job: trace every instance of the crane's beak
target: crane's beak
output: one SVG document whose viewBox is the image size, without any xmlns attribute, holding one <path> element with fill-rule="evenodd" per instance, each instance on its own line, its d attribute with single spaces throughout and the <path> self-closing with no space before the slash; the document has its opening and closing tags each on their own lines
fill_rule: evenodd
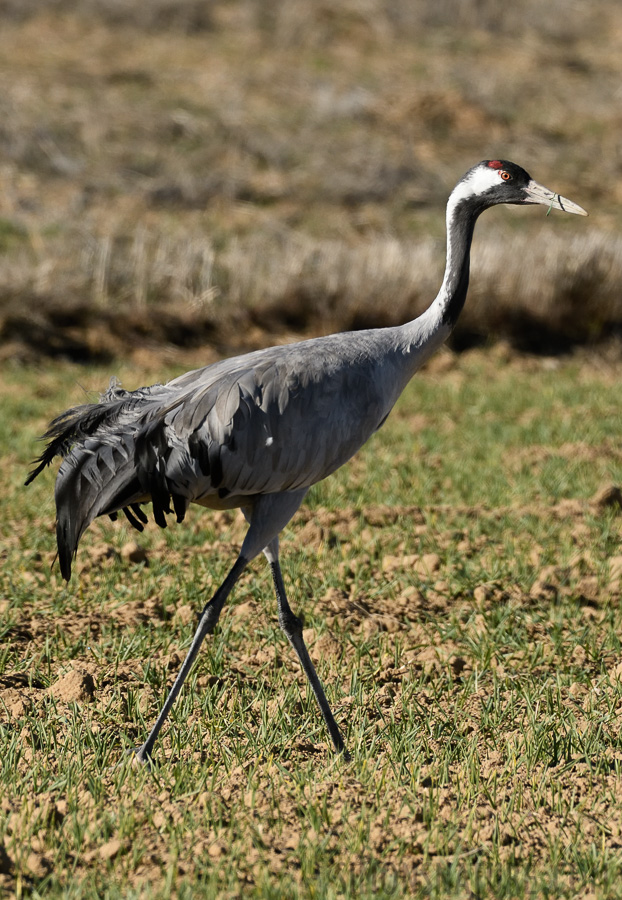
<svg viewBox="0 0 622 900">
<path fill-rule="evenodd" d="M 525 190 L 526 199 L 523 201 L 527 204 L 539 204 L 547 206 L 551 209 L 558 209 L 568 213 L 586 216 L 589 215 L 583 208 L 558 194 L 555 193 L 531 179 Z"/>
</svg>

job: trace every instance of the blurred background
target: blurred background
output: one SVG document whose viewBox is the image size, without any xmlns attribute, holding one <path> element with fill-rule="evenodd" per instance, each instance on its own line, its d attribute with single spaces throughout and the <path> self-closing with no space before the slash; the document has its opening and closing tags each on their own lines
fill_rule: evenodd
<svg viewBox="0 0 622 900">
<path fill-rule="evenodd" d="M 445 264 L 444 207 L 450 190 L 466 169 L 483 158 L 508 158 L 525 167 L 535 179 L 589 209 L 590 219 L 551 214 L 539 207 L 491 210 L 476 231 L 470 297 L 453 340 L 456 349 L 503 339 L 522 351 L 552 353 L 597 343 L 617 346 L 622 321 L 622 4 L 615 0 L 518 0 L 508 5 L 489 0 L 102 0 L 0 0 L 0 360 L 32 361 L 51 356 L 99 362 L 121 355 L 220 353 L 327 331 L 399 323 L 423 310 L 436 294 Z"/>
</svg>

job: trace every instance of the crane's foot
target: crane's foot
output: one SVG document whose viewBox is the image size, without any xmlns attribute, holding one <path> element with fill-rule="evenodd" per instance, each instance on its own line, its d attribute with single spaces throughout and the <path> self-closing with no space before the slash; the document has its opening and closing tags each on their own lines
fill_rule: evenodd
<svg viewBox="0 0 622 900">
<path fill-rule="evenodd" d="M 129 764 L 133 768 L 147 767 L 151 772 L 156 767 L 153 758 L 147 753 L 143 752 L 143 746 L 131 748 L 125 750 L 122 757 L 113 769 L 119 769 L 124 767 Z"/>
<path fill-rule="evenodd" d="M 154 768 L 155 764 L 152 756 L 147 753 L 143 753 L 143 748 L 141 747 L 132 751 L 133 755 L 132 760 L 132 765 L 136 767 L 147 766 L 150 770 Z"/>
<path fill-rule="evenodd" d="M 342 758 L 344 762 L 352 762 L 352 757 L 344 743 L 343 739 L 339 730 L 335 723 L 334 729 L 329 726 L 329 728 L 333 742 L 335 753 Z"/>
</svg>

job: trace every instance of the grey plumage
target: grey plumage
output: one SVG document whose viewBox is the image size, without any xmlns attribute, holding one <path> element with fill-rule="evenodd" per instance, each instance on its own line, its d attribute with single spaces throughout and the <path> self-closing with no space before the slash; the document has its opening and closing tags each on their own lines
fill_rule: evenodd
<svg viewBox="0 0 622 900">
<path fill-rule="evenodd" d="M 64 455 L 56 483 L 61 569 L 65 579 L 70 576 L 72 559 L 82 533 L 95 517 L 153 499 L 155 519 L 162 525 L 173 504 L 181 511 L 191 502 L 213 508 L 242 507 L 252 495 L 305 489 L 328 475 L 350 458 L 386 416 L 400 391 L 395 390 L 395 330 L 389 328 L 379 341 L 377 332 L 353 332 L 344 346 L 342 334 L 282 347 L 270 348 L 190 372 L 167 384 L 126 393 L 113 386 L 98 402 L 73 409 L 53 422 L 46 436 L 51 441 L 31 479 L 55 454 Z"/>
<path fill-rule="evenodd" d="M 27 483 L 58 455 L 63 457 L 56 482 L 57 539 L 61 572 L 68 580 L 80 538 L 95 517 L 123 512 L 134 527 L 142 529 L 147 517 L 142 505 L 151 502 L 155 521 L 164 528 L 171 513 L 181 522 L 190 503 L 218 509 L 241 507 L 250 525 L 234 568 L 205 607 L 187 657 L 156 724 L 137 756 L 142 760 L 150 758 L 152 746 L 206 634 L 212 632 L 228 594 L 246 565 L 262 550 L 270 563 L 277 597 L 279 620 L 309 679 L 337 750 L 347 751 L 303 641 L 301 624 L 288 605 L 278 559 L 278 534 L 298 508 L 309 488 L 344 464 L 383 423 L 408 380 L 449 334 L 467 297 L 470 245 L 476 217 L 485 209 L 498 203 L 541 203 L 584 215 L 582 208 L 539 186 L 519 167 L 504 161 L 485 161 L 468 172 L 451 194 L 447 209 L 448 257 L 444 280 L 436 299 L 422 316 L 400 327 L 339 334 L 254 352 L 189 372 L 170 382 L 127 392 L 113 382 L 99 402 L 72 408 L 53 421 L 45 437 L 49 441 Z"/>
</svg>

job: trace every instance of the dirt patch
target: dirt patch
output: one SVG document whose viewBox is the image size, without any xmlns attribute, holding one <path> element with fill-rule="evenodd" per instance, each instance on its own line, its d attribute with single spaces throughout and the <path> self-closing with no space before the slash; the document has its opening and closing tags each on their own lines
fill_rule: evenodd
<svg viewBox="0 0 622 900">
<path fill-rule="evenodd" d="M 95 691 L 95 683 L 90 672 L 78 667 L 71 670 L 57 679 L 48 690 L 50 696 L 64 703 L 75 702 L 81 703 L 90 702 L 94 699 Z"/>
</svg>

